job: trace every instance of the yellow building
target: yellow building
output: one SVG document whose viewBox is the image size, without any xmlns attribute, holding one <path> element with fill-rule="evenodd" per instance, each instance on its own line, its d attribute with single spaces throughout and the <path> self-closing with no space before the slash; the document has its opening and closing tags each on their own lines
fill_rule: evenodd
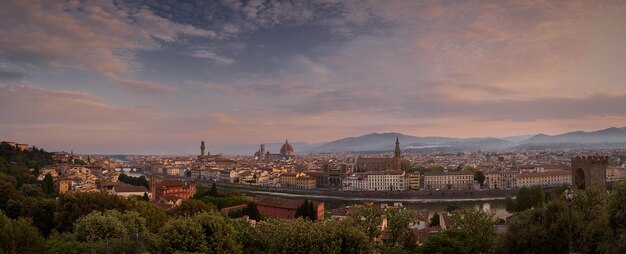
<svg viewBox="0 0 626 254">
<path fill-rule="evenodd" d="M 538 185 L 546 186 L 564 184 L 571 184 L 572 181 L 571 172 L 566 170 L 562 170 L 558 171 L 539 172 L 527 173 L 519 173 L 517 176 L 517 186 L 520 187 Z"/>
<path fill-rule="evenodd" d="M 418 190 L 420 189 L 421 179 L 421 175 L 418 173 L 408 173 L 410 174 L 406 174 L 406 179 L 407 189 L 412 190 Z"/>
<path fill-rule="evenodd" d="M 429 190 L 438 189 L 469 189 L 473 188 L 474 180 L 472 173 L 424 173 L 424 188 Z"/>
<path fill-rule="evenodd" d="M 296 177 L 296 186 L 294 187 L 301 189 L 314 189 L 316 186 L 316 179 L 312 177 L 306 176 L 298 176 L 300 177 Z"/>
<path fill-rule="evenodd" d="M 59 193 L 61 194 L 69 192 L 71 188 L 71 181 L 67 180 L 61 180 L 63 181 L 59 181 Z"/>
<path fill-rule="evenodd" d="M 280 175 L 279 182 L 282 188 L 283 187 L 291 188 L 295 187 L 296 183 L 296 179 L 298 175 L 297 173 L 284 173 Z"/>
<path fill-rule="evenodd" d="M 606 171 L 606 177 L 607 181 L 616 181 L 624 179 L 626 179 L 626 169 L 618 167 L 608 167 Z"/>
</svg>

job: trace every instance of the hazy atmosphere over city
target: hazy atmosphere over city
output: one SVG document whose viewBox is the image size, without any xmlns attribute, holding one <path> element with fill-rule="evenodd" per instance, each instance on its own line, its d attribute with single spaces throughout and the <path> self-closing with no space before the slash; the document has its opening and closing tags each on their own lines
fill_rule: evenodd
<svg viewBox="0 0 626 254">
<path fill-rule="evenodd" d="M 52 150 L 73 150 L 83 153 L 194 154 L 202 138 L 212 152 L 229 145 L 292 142 L 318 143 L 376 132 L 395 132 L 416 136 L 477 137 L 501 137 L 542 133 L 551 134 L 626 126 L 626 84 L 624 80 L 626 61 L 626 9 L 624 1 L 347 1 L 330 0 L 308 1 L 107 1 L 73 1 L 1 0 L 0 17 L 0 136 Z"/>
</svg>

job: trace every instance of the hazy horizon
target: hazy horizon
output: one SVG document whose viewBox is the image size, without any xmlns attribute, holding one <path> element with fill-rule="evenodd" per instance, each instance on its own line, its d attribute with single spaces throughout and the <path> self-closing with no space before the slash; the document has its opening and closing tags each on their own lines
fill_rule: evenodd
<svg viewBox="0 0 626 254">
<path fill-rule="evenodd" d="M 5 1 L 0 17 L 0 139 L 22 142 L 52 150 L 73 150 L 78 153 L 194 154 L 203 139 L 210 151 L 229 145 L 293 142 L 319 143 L 376 132 L 397 132 L 412 136 L 477 137 L 503 137 L 544 133 L 551 135 L 580 130 L 587 131 L 626 126 L 626 87 L 623 70 L 626 62 L 626 4 L 622 1 L 429 1 L 305 1 L 285 2 L 272 0 L 175 2 L 157 1 L 114 2 L 107 0 L 53 2 L 25 1 Z"/>
</svg>

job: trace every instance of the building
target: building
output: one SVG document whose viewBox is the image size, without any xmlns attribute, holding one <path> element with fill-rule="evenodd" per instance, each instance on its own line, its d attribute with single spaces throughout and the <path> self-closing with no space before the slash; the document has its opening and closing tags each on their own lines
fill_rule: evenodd
<svg viewBox="0 0 626 254">
<path fill-rule="evenodd" d="M 342 180 L 350 173 L 346 170 L 351 170 L 351 168 L 346 165 L 342 165 L 336 169 L 329 169 L 329 165 L 326 165 L 323 171 L 310 171 L 306 173 L 309 177 L 314 177 L 316 181 L 316 187 L 319 188 L 342 189 Z"/>
<path fill-rule="evenodd" d="M 279 198 L 259 197 L 253 198 L 259 212 L 270 217 L 274 218 L 291 219 L 295 219 L 296 213 L 297 208 L 303 204 L 304 200 L 283 199 Z M 315 209 L 316 213 L 318 219 L 324 219 L 324 203 L 322 202 L 312 201 Z"/>
<path fill-rule="evenodd" d="M 513 171 L 498 171 L 492 172 L 486 174 L 485 184 L 487 188 L 492 189 L 508 189 L 517 187 L 517 172 Z"/>
<path fill-rule="evenodd" d="M 206 149 L 204 141 L 201 141 L 200 150 L 200 155 L 197 156 L 197 161 L 206 164 L 214 164 L 223 166 L 228 167 L 232 167 L 238 164 L 237 163 L 237 162 L 233 160 L 224 157 L 218 154 L 219 155 L 211 155 Z M 206 151 L 206 155 L 205 154 Z"/>
<path fill-rule="evenodd" d="M 158 201 L 163 198 L 172 198 L 183 199 L 183 200 L 191 198 L 196 192 L 195 184 L 191 181 L 181 180 L 165 180 L 157 181 L 155 175 L 151 176 L 151 181 L 150 185 L 152 189 L 152 199 Z"/>
<path fill-rule="evenodd" d="M 306 176 L 301 176 L 296 178 L 296 185 L 295 187 L 299 189 L 314 189 L 316 186 L 316 179 L 312 177 Z"/>
<path fill-rule="evenodd" d="M 367 181 L 367 174 L 365 173 L 356 173 L 346 177 L 342 180 L 342 190 L 349 191 L 363 191 L 368 190 Z"/>
<path fill-rule="evenodd" d="M 307 189 L 314 189 L 316 186 L 316 178 L 308 176 L 303 173 L 284 173 L 280 175 L 280 187 L 288 188 Z"/>
<path fill-rule="evenodd" d="M 419 190 L 421 187 L 420 182 L 421 184 L 421 175 L 418 173 L 409 173 L 405 175 L 406 179 L 405 181 L 406 183 L 406 189 L 411 190 Z"/>
<path fill-rule="evenodd" d="M 69 180 L 62 180 L 58 182 L 59 193 L 61 194 L 69 192 L 71 190 L 72 182 Z"/>
<path fill-rule="evenodd" d="M 360 155 L 356 157 L 355 163 L 353 167 L 355 172 L 360 172 L 383 171 L 398 171 L 402 170 L 402 159 L 400 146 L 398 137 L 396 141 L 394 153 L 394 156 L 389 158 L 381 157 L 383 158 L 365 158 Z"/>
<path fill-rule="evenodd" d="M 424 188 L 428 190 L 447 189 L 445 190 L 456 189 L 472 189 L 474 185 L 474 179 L 472 173 L 424 173 Z"/>
<path fill-rule="evenodd" d="M 400 191 L 405 190 L 405 171 L 382 171 L 380 172 L 367 172 L 367 189 L 371 191 Z"/>
<path fill-rule="evenodd" d="M 151 194 L 147 191 L 149 190 L 144 186 L 137 186 L 123 183 L 119 183 L 119 184 L 113 186 L 111 192 L 112 195 L 115 195 L 124 197 L 137 196 L 142 197 L 147 194 L 150 198 Z"/>
<path fill-rule="evenodd" d="M 550 171 L 535 173 L 519 173 L 517 176 L 517 187 L 531 186 L 535 185 L 548 186 L 564 184 L 571 184 L 572 180 L 571 172 L 567 171 L 559 170 L 561 171 Z"/>
<path fill-rule="evenodd" d="M 295 156 L 294 150 L 291 144 L 288 143 L 288 140 L 285 140 L 285 142 L 282 146 L 279 154 L 273 154 L 268 151 L 266 151 L 265 146 L 264 144 L 261 144 L 259 149 L 254 155 L 257 160 L 264 161 L 274 161 L 289 160 L 294 158 Z"/>
<path fill-rule="evenodd" d="M 621 180 L 626 179 L 626 169 L 619 167 L 608 167 L 606 171 L 606 175 L 607 181 L 617 181 Z"/>
<path fill-rule="evenodd" d="M 219 175 L 217 179 L 221 182 L 230 183 L 240 182 L 239 181 L 239 175 L 236 170 L 224 170 L 220 171 L 217 171 Z"/>
</svg>

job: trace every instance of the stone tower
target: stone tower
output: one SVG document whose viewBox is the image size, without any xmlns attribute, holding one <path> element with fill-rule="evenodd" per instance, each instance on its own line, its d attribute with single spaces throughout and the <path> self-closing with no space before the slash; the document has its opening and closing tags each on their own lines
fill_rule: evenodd
<svg viewBox="0 0 626 254">
<path fill-rule="evenodd" d="M 200 145 L 201 153 L 200 155 L 202 156 L 205 156 L 205 142 L 203 141 L 201 141 L 201 147 Z"/>
<path fill-rule="evenodd" d="M 581 156 L 571 158 L 571 163 L 572 185 L 574 190 L 584 190 L 593 187 L 600 189 L 602 191 L 606 191 L 606 171 L 608 167 L 608 156 Z"/>
</svg>

